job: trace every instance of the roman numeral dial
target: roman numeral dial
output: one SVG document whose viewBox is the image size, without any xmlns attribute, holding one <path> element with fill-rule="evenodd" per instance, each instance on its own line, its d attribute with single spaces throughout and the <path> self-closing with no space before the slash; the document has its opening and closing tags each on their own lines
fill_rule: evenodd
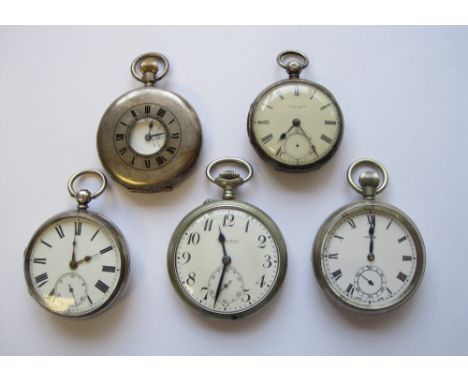
<svg viewBox="0 0 468 382">
<path fill-rule="evenodd" d="M 261 94 L 252 106 L 249 116 L 249 132 L 255 146 L 261 153 L 274 161 L 287 166 L 310 166 L 330 155 L 339 143 L 341 137 L 342 127 L 341 112 L 338 105 L 330 93 L 320 86 L 304 81 L 297 81 L 291 80 L 276 85 Z"/>
<path fill-rule="evenodd" d="M 336 218 L 325 234 L 322 250 L 323 254 L 320 258 L 320 273 L 329 287 L 344 301 L 357 307 L 368 309 L 380 308 L 391 305 L 407 292 L 410 280 L 414 277 L 417 263 L 415 244 L 408 228 L 385 209 L 373 210 L 363 207 L 351 213 L 344 213 Z M 319 261 L 314 258 L 314 262 Z"/>
<path fill-rule="evenodd" d="M 38 300 L 48 309 L 56 313 L 71 316 L 78 316 L 89 313 L 105 304 L 119 284 L 119 280 L 123 277 L 120 247 L 116 238 L 106 223 L 85 213 L 78 216 L 64 216 L 40 228 L 38 236 L 30 243 L 26 252 L 26 276 L 29 288 L 33 296 Z"/>
<path fill-rule="evenodd" d="M 140 170 L 151 171 L 156 170 L 166 165 L 177 153 L 182 142 L 181 135 L 181 129 L 178 121 L 174 114 L 166 107 L 155 104 L 143 104 L 135 107 L 123 114 L 115 126 L 114 133 L 114 146 L 119 159 L 125 163 L 129 167 Z"/>
</svg>

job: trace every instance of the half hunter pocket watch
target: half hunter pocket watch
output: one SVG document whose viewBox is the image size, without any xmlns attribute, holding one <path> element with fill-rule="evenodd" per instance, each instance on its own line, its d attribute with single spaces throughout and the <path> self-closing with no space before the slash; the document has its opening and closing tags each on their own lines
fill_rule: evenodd
<svg viewBox="0 0 468 382">
<path fill-rule="evenodd" d="M 285 276 L 287 264 L 287 254 L 285 242 L 279 229 L 270 217 L 254 206 L 234 199 L 234 190 L 252 177 L 253 171 L 249 162 L 236 158 L 223 158 L 212 162 L 207 168 L 206 173 L 208 179 L 224 189 L 223 200 L 219 201 L 208 200 L 202 205 L 188 214 L 177 227 L 171 239 L 168 252 L 168 268 L 171 280 L 178 294 L 192 307 L 208 316 L 225 319 L 237 319 L 255 312 L 262 307 L 275 295 Z M 243 167 L 249 172 L 245 179 L 238 173 L 232 170 L 223 171 L 215 178 L 212 173 L 215 166 L 230 164 L 236 164 Z"/>
<path fill-rule="evenodd" d="M 92 317 L 105 311 L 118 301 L 127 284 L 129 273 L 129 256 L 126 243 L 121 233 L 115 225 L 102 216 L 88 211 L 88 203 L 103 193 L 107 184 L 104 174 L 95 170 L 84 170 L 73 175 L 68 184 L 68 190 L 78 203 L 78 209 L 58 214 L 48 220 L 38 228 L 25 250 L 24 265 L 24 272 L 29 293 L 46 310 L 63 317 L 78 319 Z M 100 189 L 94 193 L 84 189 L 75 192 L 74 183 L 82 175 L 96 175 L 103 181 Z"/>
<path fill-rule="evenodd" d="M 174 93 L 154 87 L 155 83 L 163 78 L 168 73 L 169 63 L 166 57 L 159 53 L 146 53 L 136 58 L 131 65 L 131 73 L 139 81 L 144 83 L 144 87 L 126 93 L 114 101 L 108 108 L 101 119 L 97 136 L 97 147 L 102 164 L 114 179 L 131 191 L 145 192 L 171 191 L 186 175 L 194 165 L 199 154 L 202 139 L 199 119 L 190 104 L 180 96 Z M 162 63 L 162 69 L 159 73 L 158 62 Z"/>
<path fill-rule="evenodd" d="M 391 205 L 375 200 L 375 196 L 386 188 L 388 177 L 385 168 L 379 163 L 370 159 L 361 159 L 351 164 L 348 170 L 348 181 L 352 188 L 364 196 L 364 200 L 346 205 L 333 213 L 322 225 L 316 236 L 313 249 L 313 266 L 320 285 L 329 296 L 339 304 L 350 310 L 361 313 L 375 313 L 386 312 L 401 306 L 414 294 L 422 279 L 425 267 L 425 250 L 423 240 L 414 222 L 402 211 Z M 359 186 L 355 182 L 352 176 L 356 167 L 366 165 L 373 169 L 362 172 L 359 177 Z"/>
<path fill-rule="evenodd" d="M 277 170 L 291 172 L 301 172 L 318 169 L 331 158 L 338 148 L 342 138 L 344 122 L 339 105 L 331 93 L 322 86 L 307 80 L 299 78 L 301 71 L 308 66 L 309 61 L 306 55 L 298 51 L 288 50 L 278 54 L 277 63 L 288 72 L 289 78 L 275 83 L 263 90 L 251 105 L 248 117 L 248 133 L 251 143 L 259 155 L 265 160 L 274 164 Z M 294 58 L 288 62 L 284 61 L 287 56 Z"/>
</svg>

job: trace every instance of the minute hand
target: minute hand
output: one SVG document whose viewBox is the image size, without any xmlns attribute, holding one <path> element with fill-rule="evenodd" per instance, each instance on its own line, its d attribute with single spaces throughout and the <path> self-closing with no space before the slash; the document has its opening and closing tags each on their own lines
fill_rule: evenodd
<svg viewBox="0 0 468 382">
<path fill-rule="evenodd" d="M 301 125 L 298 126 L 298 128 L 306 138 L 309 142 L 312 150 L 316 155 L 317 156 L 319 156 L 316 150 L 316 148 L 314 144 L 313 144 L 311 139 L 306 133 L 301 126 Z"/>
<path fill-rule="evenodd" d="M 221 292 L 221 289 L 225 274 L 227 267 L 231 262 L 231 258 L 227 255 L 227 252 L 225 247 L 225 243 L 226 239 L 219 226 L 219 232 L 218 241 L 221 243 L 223 251 L 223 258 L 222 256 L 223 267 L 220 278 L 217 288 L 216 292 L 213 306 L 215 306 L 219 296 Z"/>
<path fill-rule="evenodd" d="M 369 236 L 370 240 L 369 249 L 368 259 L 369 261 L 373 261 L 375 258 L 375 256 L 373 252 L 374 248 L 374 242 L 375 222 L 375 217 L 373 214 L 371 217 L 369 231 Z"/>
</svg>

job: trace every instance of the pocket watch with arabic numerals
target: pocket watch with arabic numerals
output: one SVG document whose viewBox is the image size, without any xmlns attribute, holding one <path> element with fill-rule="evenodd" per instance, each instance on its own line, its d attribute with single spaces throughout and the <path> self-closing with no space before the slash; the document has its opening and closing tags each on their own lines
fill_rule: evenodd
<svg viewBox="0 0 468 382">
<path fill-rule="evenodd" d="M 145 192 L 171 191 L 175 185 L 182 181 L 194 165 L 199 154 L 202 138 L 199 120 L 194 110 L 186 100 L 174 93 L 156 88 L 154 84 L 165 76 L 169 68 L 169 63 L 166 57 L 159 53 L 146 53 L 136 58 L 131 65 L 131 73 L 139 81 L 144 83 L 144 87 L 126 93 L 114 101 L 108 108 L 101 119 L 97 136 L 97 144 L 99 156 L 103 165 L 115 180 L 131 191 Z M 162 70 L 159 74 L 158 61 L 162 63 Z"/>
<path fill-rule="evenodd" d="M 325 87 L 304 79 L 299 78 L 302 69 L 308 66 L 309 61 L 306 55 L 298 51 L 288 50 L 280 53 L 277 58 L 277 63 L 287 71 L 289 78 L 275 83 L 263 90 L 251 105 L 248 117 L 248 133 L 251 143 L 259 155 L 265 160 L 274 164 L 277 170 L 291 172 L 302 172 L 318 169 L 331 158 L 338 148 L 342 138 L 344 123 L 340 108 L 334 97 Z M 286 56 L 290 56 L 294 58 L 288 62 L 284 61 Z"/>
<path fill-rule="evenodd" d="M 127 284 L 129 273 L 129 256 L 125 240 L 118 228 L 112 223 L 101 215 L 88 211 L 88 203 L 104 192 L 107 182 L 104 174 L 96 170 L 83 170 L 72 176 L 68 184 L 68 190 L 78 203 L 78 209 L 61 213 L 52 217 L 39 227 L 30 241 L 25 251 L 24 272 L 29 293 L 45 309 L 59 316 L 76 319 L 90 318 L 107 310 L 119 300 Z M 74 182 L 83 175 L 95 175 L 101 178 L 102 184 L 99 190 L 94 193 L 84 189 L 75 192 Z"/>
<path fill-rule="evenodd" d="M 360 313 L 378 313 L 390 311 L 402 305 L 414 294 L 422 279 L 425 267 L 425 250 L 423 240 L 414 222 L 402 211 L 391 205 L 375 200 L 375 195 L 383 191 L 387 184 L 388 176 L 384 167 L 373 159 L 361 159 L 351 164 L 348 170 L 348 181 L 353 189 L 364 196 L 364 200 L 349 204 L 334 212 L 322 225 L 316 236 L 313 249 L 313 266 L 320 285 L 333 300 L 345 308 Z M 358 185 L 354 182 L 353 175 L 355 168 L 364 165 L 373 169 L 360 173 Z"/>
<path fill-rule="evenodd" d="M 171 280 L 178 294 L 192 307 L 209 316 L 224 319 L 237 319 L 253 313 L 265 305 L 276 293 L 284 278 L 287 265 L 287 255 L 285 242 L 279 229 L 272 219 L 262 211 L 247 203 L 234 200 L 234 190 L 252 177 L 253 171 L 249 162 L 236 158 L 224 158 L 214 161 L 207 167 L 206 174 L 208 179 L 224 189 L 223 201 L 208 200 L 202 205 L 188 214 L 177 227 L 171 239 L 168 251 L 168 268 Z M 232 170 L 223 171 L 216 178 L 212 175 L 213 167 L 230 163 L 245 167 L 249 174 L 243 179 L 240 174 Z"/>
</svg>

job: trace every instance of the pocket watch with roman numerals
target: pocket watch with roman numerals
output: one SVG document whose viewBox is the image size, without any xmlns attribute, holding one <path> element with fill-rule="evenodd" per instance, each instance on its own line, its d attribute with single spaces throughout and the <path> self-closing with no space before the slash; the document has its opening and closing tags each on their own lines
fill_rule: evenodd
<svg viewBox="0 0 468 382">
<path fill-rule="evenodd" d="M 237 158 L 224 158 L 212 162 L 207 168 L 206 172 L 208 179 L 224 189 L 223 201 L 208 200 L 202 205 L 188 214 L 177 227 L 171 239 L 168 251 L 168 268 L 171 280 L 177 292 L 190 306 L 208 316 L 224 319 L 237 319 L 253 313 L 262 307 L 275 295 L 285 277 L 287 262 L 286 245 L 279 229 L 272 219 L 261 210 L 249 204 L 234 199 L 234 190 L 252 177 L 253 171 L 249 163 Z M 215 166 L 229 163 L 244 167 L 248 172 L 245 178 L 233 170 L 225 170 L 215 178 L 212 173 Z"/>
<path fill-rule="evenodd" d="M 153 85 L 168 73 L 169 63 L 166 57 L 159 53 L 146 53 L 136 58 L 131 65 L 131 73 L 138 80 L 144 83 L 144 87 L 128 92 L 117 99 L 108 107 L 101 120 L 98 131 L 97 140 L 98 151 L 102 164 L 114 179 L 131 191 L 140 192 L 148 192 L 169 191 L 183 179 L 194 165 L 199 154 L 202 139 L 200 123 L 196 113 L 187 101 L 175 93 L 157 88 Z M 160 73 L 158 62 L 163 64 Z"/>
<path fill-rule="evenodd" d="M 390 311 L 402 305 L 414 294 L 422 279 L 425 267 L 425 250 L 423 240 L 414 222 L 402 211 L 391 205 L 375 200 L 375 196 L 386 188 L 388 177 L 385 168 L 375 160 L 362 159 L 352 163 L 348 170 L 348 181 L 352 188 L 364 196 L 364 200 L 349 204 L 336 211 L 324 222 L 316 236 L 313 249 L 313 266 L 320 285 L 327 294 L 335 301 L 346 308 L 359 313 L 378 313 Z M 354 182 L 353 174 L 356 166 L 365 166 L 372 168 L 361 173 L 358 180 L 359 185 Z"/>
<path fill-rule="evenodd" d="M 58 214 L 48 220 L 38 228 L 26 248 L 24 262 L 24 273 L 29 293 L 43 308 L 59 316 L 76 319 L 89 318 L 106 311 L 120 299 L 128 281 L 129 271 L 129 256 L 125 239 L 117 227 L 101 215 L 88 211 L 88 203 L 104 191 L 107 184 L 104 174 L 95 170 L 83 170 L 72 176 L 68 184 L 68 190 L 78 203 L 78 209 Z M 80 177 L 86 175 L 98 176 L 102 182 L 100 189 L 94 193 L 84 189 L 75 192 L 74 182 Z"/>
<path fill-rule="evenodd" d="M 277 170 L 291 172 L 301 172 L 318 169 L 331 158 L 338 148 L 342 138 L 344 123 L 340 108 L 334 97 L 325 87 L 299 77 L 302 70 L 308 66 L 309 61 L 306 55 L 298 51 L 288 50 L 278 54 L 277 63 L 287 71 L 289 78 L 275 83 L 263 90 L 251 105 L 248 117 L 248 133 L 251 143 L 259 155 L 267 161 L 273 163 Z M 291 57 L 291 61 L 286 61 L 286 57 Z"/>
</svg>

